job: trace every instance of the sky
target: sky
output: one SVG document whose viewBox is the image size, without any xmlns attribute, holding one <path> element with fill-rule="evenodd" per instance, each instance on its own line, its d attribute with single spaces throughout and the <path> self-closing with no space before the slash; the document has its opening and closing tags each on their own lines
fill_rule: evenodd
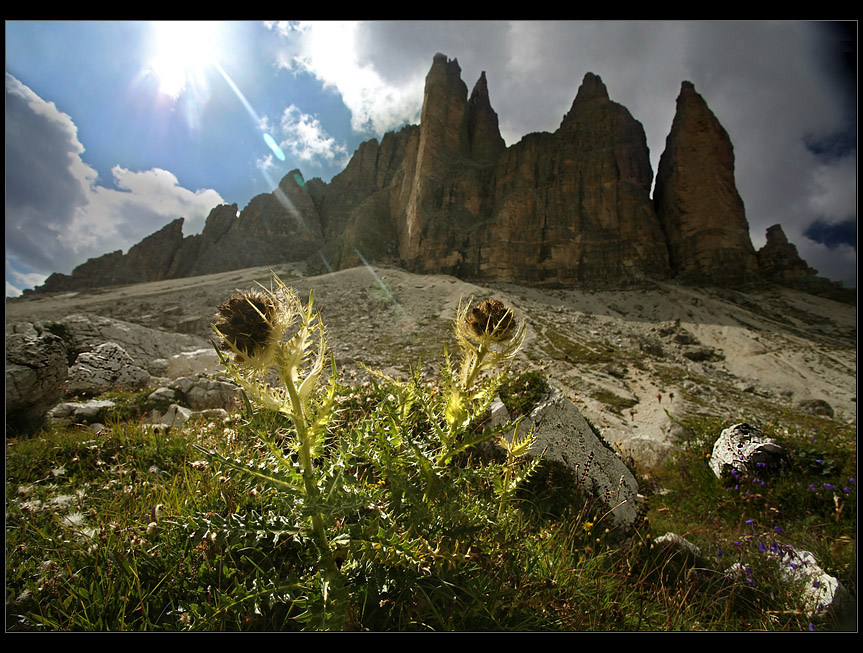
<svg viewBox="0 0 863 653">
<path fill-rule="evenodd" d="M 682 80 L 691 81 L 729 134 L 735 150 L 737 182 L 756 249 L 764 245 L 766 228 L 778 222 L 804 259 L 824 276 L 856 287 L 857 146 L 856 22 L 738 21 L 464 21 L 276 22 L 6 21 L 6 296 L 40 285 L 51 272 L 68 273 L 89 258 L 128 248 L 178 217 L 184 217 L 184 236 L 200 233 L 209 210 L 222 203 L 237 204 L 241 211 L 255 195 L 272 192 L 284 175 L 294 169 L 327 182 L 341 171 L 362 142 L 419 121 L 425 77 L 437 52 L 457 59 L 469 92 L 483 71 L 506 145 L 515 145 L 526 133 L 557 130 L 587 71 L 601 76 L 613 101 L 623 104 L 644 127 L 655 175 L 671 125 Z"/>
</svg>

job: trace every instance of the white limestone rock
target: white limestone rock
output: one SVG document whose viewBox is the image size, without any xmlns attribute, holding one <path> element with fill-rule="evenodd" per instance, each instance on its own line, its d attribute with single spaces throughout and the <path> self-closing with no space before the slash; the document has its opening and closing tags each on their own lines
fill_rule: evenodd
<svg viewBox="0 0 863 653">
<path fill-rule="evenodd" d="M 79 355 L 74 364 L 68 371 L 66 385 L 67 392 L 74 394 L 81 393 L 98 394 L 116 388 L 135 390 L 146 386 L 151 378 L 148 372 L 137 365 L 129 354 L 119 344 L 112 342 L 107 342 L 98 346 L 91 352 L 85 352 Z"/>
<path fill-rule="evenodd" d="M 772 439 L 767 437 L 755 426 L 743 422 L 729 427 L 722 431 L 714 446 L 709 463 L 710 468 L 718 478 L 722 478 L 723 474 L 733 468 L 744 474 L 753 472 L 757 463 L 771 463 L 784 453 L 783 448 Z"/>
</svg>

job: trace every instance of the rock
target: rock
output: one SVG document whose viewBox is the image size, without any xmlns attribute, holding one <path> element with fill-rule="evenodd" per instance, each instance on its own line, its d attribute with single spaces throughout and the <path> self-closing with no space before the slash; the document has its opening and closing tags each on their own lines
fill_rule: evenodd
<svg viewBox="0 0 863 653">
<path fill-rule="evenodd" d="M 215 372 L 221 369 L 222 365 L 216 352 L 212 347 L 185 352 L 181 352 L 172 356 L 167 362 L 165 376 L 172 378 L 177 378 L 183 376 L 192 376 L 203 373 Z"/>
<path fill-rule="evenodd" d="M 830 614 L 841 623 L 855 619 L 854 610 L 855 604 L 849 592 L 835 577 L 828 574 L 821 568 L 813 554 L 808 551 L 790 548 L 773 555 L 781 558 L 782 564 L 780 568 L 784 577 L 791 582 L 797 583 L 802 589 L 804 608 L 810 615 L 826 612 Z"/>
<path fill-rule="evenodd" d="M 85 402 L 62 402 L 53 407 L 47 414 L 48 419 L 55 422 L 83 422 L 88 423 L 102 416 L 108 411 L 112 410 L 115 406 L 115 402 L 108 400 L 92 400 Z"/>
<path fill-rule="evenodd" d="M 669 273 L 664 238 L 649 198 L 652 174 L 643 128 L 624 107 L 611 101 L 600 78 L 588 72 L 568 114 L 555 134 L 530 134 L 514 146 L 501 151 L 497 146 L 496 119 L 481 120 L 474 112 L 490 112 L 486 80 L 481 76 L 470 104 L 466 102 L 466 88 L 459 75 L 458 63 L 438 54 L 427 78 L 414 182 L 408 203 L 398 220 L 400 257 L 409 270 L 491 280 L 551 284 L 627 284 L 646 276 L 664 277 Z M 484 124 L 483 148 L 477 147 L 477 133 L 469 129 Z"/>
<path fill-rule="evenodd" d="M 75 268 L 71 275 L 54 274 L 48 277 L 45 284 L 38 289 L 44 292 L 68 291 L 77 289 L 156 281 L 166 278 L 166 272 L 170 269 L 173 259 L 180 247 L 183 240 L 182 227 L 184 218 L 177 218 L 130 248 L 125 256 L 120 250 L 91 259 Z"/>
<path fill-rule="evenodd" d="M 284 177 L 273 192 L 255 196 L 238 217 L 236 205 L 224 206 L 210 214 L 200 237 L 200 243 L 194 259 L 188 267 L 188 277 L 228 270 L 270 265 L 286 261 L 306 259 L 310 251 L 317 251 L 324 243 L 316 206 L 305 188 L 305 182 L 299 170 L 293 170 Z"/>
<path fill-rule="evenodd" d="M 678 534 L 672 532 L 668 532 L 655 539 L 652 546 L 663 559 L 662 567 L 665 574 L 674 577 L 683 572 L 694 569 L 704 569 L 708 566 L 706 558 L 699 547 Z"/>
<path fill-rule="evenodd" d="M 176 400 L 176 392 L 173 388 L 161 387 L 155 390 L 148 396 L 148 400 L 153 401 L 166 401 L 170 402 Z"/>
<path fill-rule="evenodd" d="M 68 352 L 72 354 L 72 362 L 82 353 L 92 351 L 98 346 L 107 342 L 114 342 L 126 351 L 136 366 L 146 369 L 152 374 L 161 376 L 166 370 L 164 361 L 181 352 L 196 351 L 205 348 L 208 343 L 203 339 L 193 335 L 161 331 L 124 321 L 96 315 L 79 313 L 70 315 L 53 322 L 44 322 L 37 326 L 43 329 L 49 329 L 61 333 Z"/>
<path fill-rule="evenodd" d="M 832 281 L 821 276 L 800 257 L 796 246 L 789 242 L 781 226 L 777 224 L 767 228 L 765 245 L 757 253 L 760 275 L 770 282 L 786 286 L 809 293 L 848 303 L 856 303 L 856 289 L 843 287 L 841 283 Z"/>
<path fill-rule="evenodd" d="M 175 404 L 171 404 L 165 413 L 160 415 L 158 411 L 153 411 L 148 423 L 162 425 L 168 427 L 177 426 L 184 423 L 190 419 L 193 414 L 191 409 Z"/>
<path fill-rule="evenodd" d="M 29 323 L 22 323 L 7 327 L 6 344 L 6 430 L 13 433 L 35 433 L 44 422 L 46 412 L 62 397 L 62 387 L 66 379 L 68 362 L 65 344 L 61 338 L 47 330 L 43 330 Z"/>
<path fill-rule="evenodd" d="M 594 432 L 574 404 L 557 390 L 553 390 L 547 398 L 533 410 L 520 426 L 520 434 L 533 426 L 536 440 L 528 455 L 542 455 L 544 460 L 560 463 L 573 472 L 579 480 L 581 489 L 601 503 L 603 513 L 609 511 L 601 524 L 619 538 L 630 533 L 638 514 L 637 498 L 638 490 L 637 481 L 623 462 Z"/>
<path fill-rule="evenodd" d="M 66 385 L 67 392 L 74 394 L 82 393 L 91 394 L 99 394 L 108 390 L 118 388 L 134 390 L 144 387 L 150 382 L 151 377 L 147 371 L 137 366 L 131 356 L 120 346 L 113 342 L 107 342 L 96 347 L 94 351 L 80 354 L 73 366 L 68 369 Z"/>
<path fill-rule="evenodd" d="M 671 268 L 676 278 L 684 281 L 724 285 L 747 283 L 757 278 L 758 262 L 749 234 L 749 226 L 742 201 L 735 185 L 733 148 L 728 135 L 691 82 L 683 81 L 677 101 L 677 110 L 659 163 L 654 192 L 655 209 L 666 236 Z"/>
<path fill-rule="evenodd" d="M 768 228 L 766 234 L 766 244 L 758 251 L 757 256 L 759 268 L 763 276 L 772 282 L 786 284 L 816 274 L 815 270 L 809 267 L 799 255 L 796 246 L 788 242 L 781 225 L 777 224 Z"/>
<path fill-rule="evenodd" d="M 653 339 L 644 338 L 639 341 L 639 348 L 645 353 L 660 358 L 664 357 L 665 353 L 661 343 Z"/>
<path fill-rule="evenodd" d="M 824 400 L 820 399 L 811 399 L 809 400 L 804 400 L 799 402 L 798 407 L 802 410 L 813 415 L 834 418 L 834 411 L 830 404 Z"/>
<path fill-rule="evenodd" d="M 170 383 L 170 388 L 179 391 L 184 395 L 189 406 L 194 410 L 201 410 L 213 408 L 232 408 L 239 397 L 239 390 L 237 386 L 228 382 L 204 378 L 181 377 Z"/>
<path fill-rule="evenodd" d="M 772 439 L 765 436 L 757 427 L 744 423 L 740 423 L 724 429 L 714 445 L 709 464 L 710 468 L 718 478 L 722 478 L 725 473 L 733 469 L 743 474 L 749 474 L 755 471 L 757 463 L 770 465 L 776 462 L 778 458 L 784 454 L 784 449 Z"/>
<path fill-rule="evenodd" d="M 476 161 L 483 161 L 494 162 L 506 148 L 506 144 L 500 134 L 498 116 L 491 106 L 485 70 L 482 72 L 472 91 L 468 103 L 468 115 L 469 159 Z"/>
<path fill-rule="evenodd" d="M 216 419 L 224 420 L 229 416 L 228 412 L 220 408 L 201 410 L 194 410 L 175 404 L 171 404 L 166 412 L 163 414 L 156 410 L 152 411 L 147 422 L 152 426 L 167 429 L 184 424 L 190 420 L 201 418 Z"/>
<path fill-rule="evenodd" d="M 719 356 L 712 347 L 699 346 L 686 349 L 681 353 L 684 357 L 695 362 L 711 361 L 717 359 Z"/>
</svg>

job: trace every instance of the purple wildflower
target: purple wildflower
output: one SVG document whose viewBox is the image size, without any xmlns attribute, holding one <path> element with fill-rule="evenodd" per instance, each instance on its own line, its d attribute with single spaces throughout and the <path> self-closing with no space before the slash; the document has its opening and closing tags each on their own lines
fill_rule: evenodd
<svg viewBox="0 0 863 653">
<path fill-rule="evenodd" d="M 834 485 L 833 485 L 829 483 L 825 483 L 824 482 L 823 487 L 831 491 L 835 489 Z"/>
</svg>

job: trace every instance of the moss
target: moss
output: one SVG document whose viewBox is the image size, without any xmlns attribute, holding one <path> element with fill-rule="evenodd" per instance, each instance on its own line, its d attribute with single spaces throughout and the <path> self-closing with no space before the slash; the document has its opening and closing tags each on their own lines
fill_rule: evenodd
<svg viewBox="0 0 863 653">
<path fill-rule="evenodd" d="M 603 343 L 594 347 L 578 342 L 565 334 L 556 327 L 546 324 L 544 328 L 544 335 L 548 344 L 542 348 L 548 356 L 558 360 L 565 360 L 574 364 L 592 364 L 612 362 L 615 358 L 616 349 Z"/>
<path fill-rule="evenodd" d="M 601 389 L 593 393 L 591 396 L 598 401 L 610 407 L 614 412 L 618 413 L 622 410 L 630 408 L 636 405 L 637 401 L 619 396 L 608 390 Z"/>
<path fill-rule="evenodd" d="M 549 388 L 547 380 L 539 372 L 526 372 L 514 377 L 507 378 L 499 390 L 499 396 L 513 419 L 530 413 L 542 397 L 547 393 Z"/>
</svg>

